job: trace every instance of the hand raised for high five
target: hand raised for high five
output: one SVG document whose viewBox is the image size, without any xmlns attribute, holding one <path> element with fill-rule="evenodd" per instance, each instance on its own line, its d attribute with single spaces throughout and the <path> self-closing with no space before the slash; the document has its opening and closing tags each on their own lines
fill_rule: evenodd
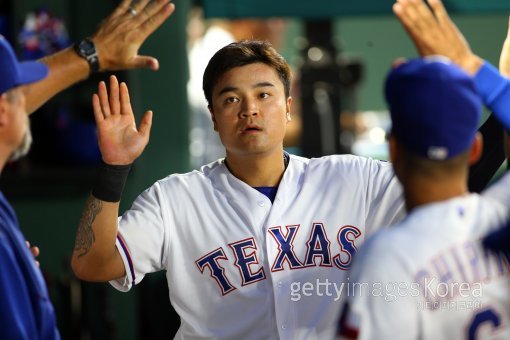
<svg viewBox="0 0 510 340">
<path fill-rule="evenodd" d="M 143 67 L 155 70 L 159 69 L 159 64 L 156 58 L 149 56 L 142 56 L 138 55 L 138 50 L 146 39 L 150 35 L 173 13 L 175 6 L 167 0 L 140 0 L 136 1 L 128 0 L 124 0 L 113 12 L 110 16 L 103 21 L 96 32 L 93 34 L 92 38 L 98 50 L 99 62 L 102 70 L 114 70 L 138 68 Z"/>
<path fill-rule="evenodd" d="M 115 165 L 125 165 L 133 163 L 136 158 L 142 153 L 149 140 L 150 130 L 152 122 L 152 111 L 147 111 L 143 116 L 139 128 L 137 129 L 135 120 L 131 106 L 127 85 L 124 83 L 119 84 L 115 76 L 110 76 L 109 96 L 105 82 L 100 82 L 98 88 L 98 94 L 93 94 L 93 109 L 98 131 L 98 141 L 103 160 L 106 164 Z"/>
<path fill-rule="evenodd" d="M 423 0 L 398 0 L 393 6 L 393 11 L 413 41 L 418 51 L 421 56 L 436 55 L 442 55 L 447 57 L 473 76 L 483 64 L 483 60 L 473 53 L 461 32 L 451 20 L 443 5 L 440 0 L 428 0 L 429 8 Z"/>
</svg>

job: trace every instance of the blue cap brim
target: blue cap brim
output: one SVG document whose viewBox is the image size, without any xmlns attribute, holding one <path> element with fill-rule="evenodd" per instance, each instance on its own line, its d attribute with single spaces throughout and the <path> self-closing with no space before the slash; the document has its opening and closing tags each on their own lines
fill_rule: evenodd
<svg viewBox="0 0 510 340">
<path fill-rule="evenodd" d="M 33 83 L 39 81 L 43 79 L 47 76 L 49 71 L 47 65 L 39 62 L 33 61 L 28 61 L 19 63 L 19 69 L 20 73 L 16 86 Z"/>
</svg>

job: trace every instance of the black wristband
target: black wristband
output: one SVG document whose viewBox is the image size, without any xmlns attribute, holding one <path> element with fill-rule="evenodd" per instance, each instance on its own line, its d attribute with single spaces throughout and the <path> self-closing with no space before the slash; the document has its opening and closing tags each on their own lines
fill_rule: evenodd
<svg viewBox="0 0 510 340">
<path fill-rule="evenodd" d="M 119 202 L 132 164 L 124 165 L 110 165 L 102 162 L 95 185 L 92 190 L 92 195 L 97 199 L 108 202 Z"/>
</svg>

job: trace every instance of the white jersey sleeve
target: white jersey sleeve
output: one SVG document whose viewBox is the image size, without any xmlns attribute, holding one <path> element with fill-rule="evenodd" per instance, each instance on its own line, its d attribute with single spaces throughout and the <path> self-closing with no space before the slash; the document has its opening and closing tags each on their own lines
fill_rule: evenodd
<svg viewBox="0 0 510 340">
<path fill-rule="evenodd" d="M 124 213 L 119 219 L 116 245 L 125 265 L 126 275 L 124 278 L 110 282 L 115 288 L 121 291 L 127 291 L 134 285 L 140 282 L 146 273 L 154 272 L 164 269 L 167 255 L 168 241 L 169 236 L 164 217 L 166 210 L 165 196 L 161 194 L 161 187 L 160 182 L 158 182 L 138 196 L 130 210 Z"/>
<path fill-rule="evenodd" d="M 401 185 L 394 173 L 393 168 L 391 163 L 383 161 L 371 161 L 369 166 L 367 186 L 367 197 L 366 201 L 369 205 L 367 218 L 365 227 L 367 236 L 371 234 L 382 226 L 388 226 L 400 221 L 405 214 L 405 209 Z"/>
</svg>

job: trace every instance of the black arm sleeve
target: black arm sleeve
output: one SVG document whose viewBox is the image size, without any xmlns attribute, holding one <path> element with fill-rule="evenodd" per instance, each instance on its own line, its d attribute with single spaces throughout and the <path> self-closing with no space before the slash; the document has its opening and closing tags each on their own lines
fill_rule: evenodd
<svg viewBox="0 0 510 340">
<path fill-rule="evenodd" d="M 503 137 L 504 135 L 502 126 L 492 113 L 479 130 L 483 137 L 483 151 L 482 156 L 479 161 L 470 167 L 468 186 L 470 191 L 479 193 L 485 188 L 497 171 L 505 159 Z"/>
</svg>

